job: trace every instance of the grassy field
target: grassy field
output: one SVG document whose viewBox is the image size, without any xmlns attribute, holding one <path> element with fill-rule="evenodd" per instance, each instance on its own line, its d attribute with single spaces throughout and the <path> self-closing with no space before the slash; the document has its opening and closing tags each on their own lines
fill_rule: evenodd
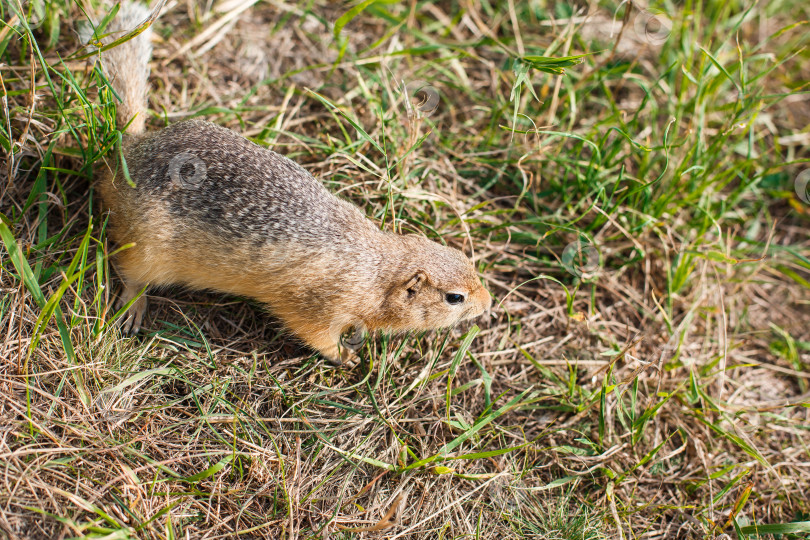
<svg viewBox="0 0 810 540">
<path fill-rule="evenodd" d="M 1 0 L 0 81 L 2 89 L 0 195 L 0 538 L 532 538 L 567 539 L 810 538 L 810 5 L 800 0 L 631 3 L 485 0 L 338 3 L 327 0 L 168 2 L 155 26 L 150 129 L 195 116 L 210 119 L 296 160 L 387 229 L 424 234 L 470 253 L 494 299 L 492 312 L 471 325 L 424 335 L 378 336 L 365 343 L 358 366 L 333 367 L 297 344 L 256 304 L 233 297 L 175 289 L 152 291 L 142 334 L 122 337 L 116 300 L 120 286 L 92 178 L 116 150 L 115 101 L 93 53 L 80 42 L 110 8 L 67 0 Z"/>
</svg>

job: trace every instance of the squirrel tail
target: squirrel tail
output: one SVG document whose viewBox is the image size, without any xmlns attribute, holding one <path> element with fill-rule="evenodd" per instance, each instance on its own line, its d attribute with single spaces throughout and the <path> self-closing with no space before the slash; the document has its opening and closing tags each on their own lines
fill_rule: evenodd
<svg viewBox="0 0 810 540">
<path fill-rule="evenodd" d="M 128 134 L 139 134 L 145 132 L 145 113 L 147 108 L 149 87 L 148 78 L 150 73 L 149 64 L 152 52 L 151 41 L 151 19 L 140 33 L 123 43 L 102 53 L 102 67 L 105 75 L 122 102 L 117 107 L 117 125 L 120 130 L 129 123 Z M 143 25 L 150 17 L 150 11 L 145 5 L 132 1 L 123 1 L 115 18 L 109 24 L 104 33 L 110 33 L 117 39 Z"/>
</svg>

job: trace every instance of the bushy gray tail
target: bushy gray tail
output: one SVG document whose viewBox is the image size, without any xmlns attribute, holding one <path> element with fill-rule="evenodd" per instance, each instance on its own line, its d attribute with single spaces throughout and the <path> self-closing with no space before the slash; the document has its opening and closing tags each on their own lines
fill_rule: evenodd
<svg viewBox="0 0 810 540">
<path fill-rule="evenodd" d="M 127 133 L 132 134 L 141 134 L 145 128 L 145 113 L 147 109 L 149 67 L 152 52 L 151 41 L 152 30 L 150 25 L 136 36 L 117 46 L 101 53 L 102 65 L 105 74 L 122 101 L 117 107 L 117 123 L 120 130 L 131 120 Z M 138 27 L 150 18 L 150 11 L 145 5 L 131 1 L 124 1 L 115 17 L 104 31 L 113 34 L 104 41 L 108 43 L 120 38 Z"/>
</svg>

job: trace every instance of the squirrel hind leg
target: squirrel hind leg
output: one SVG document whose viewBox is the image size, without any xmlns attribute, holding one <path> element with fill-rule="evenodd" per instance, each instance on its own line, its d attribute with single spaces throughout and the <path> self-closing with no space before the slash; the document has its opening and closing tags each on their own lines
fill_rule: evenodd
<svg viewBox="0 0 810 540">
<path fill-rule="evenodd" d="M 147 309 L 147 298 L 145 292 L 136 300 L 135 300 L 124 315 L 124 322 L 122 328 L 122 332 L 127 335 L 132 336 L 136 335 L 140 329 L 145 314 Z M 119 300 L 119 310 L 130 302 L 144 289 L 144 285 L 127 282 L 123 292 Z"/>
</svg>

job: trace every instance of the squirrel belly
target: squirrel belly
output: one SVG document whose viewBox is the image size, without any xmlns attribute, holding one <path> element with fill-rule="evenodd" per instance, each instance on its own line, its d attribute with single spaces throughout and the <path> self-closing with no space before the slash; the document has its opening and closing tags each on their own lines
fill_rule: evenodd
<svg viewBox="0 0 810 540">
<path fill-rule="evenodd" d="M 132 244 L 117 255 L 116 265 L 126 284 L 122 301 L 128 302 L 147 286 L 181 285 L 196 289 L 209 289 L 255 299 L 264 304 L 298 337 L 331 360 L 346 355 L 339 347 L 341 335 L 350 328 L 388 331 L 427 330 L 451 326 L 459 321 L 482 314 L 491 304 L 490 296 L 479 281 L 472 262 L 459 251 L 417 235 L 400 235 L 381 231 L 359 208 L 329 192 L 320 182 L 292 160 L 253 143 L 233 131 L 202 120 L 183 121 L 157 131 L 145 132 L 145 123 L 129 120 L 146 112 L 144 72 L 148 74 L 148 46 L 126 42 L 103 62 L 117 93 L 129 102 L 119 109 L 119 125 L 136 129 L 123 139 L 123 156 L 134 188 L 124 175 L 122 163 L 109 163 L 102 172 L 98 186 L 105 209 L 110 213 L 110 237 L 120 246 Z M 144 295 L 131 306 L 127 326 L 137 332 L 146 307 Z M 135 8 L 121 8 L 131 18 L 117 22 L 123 28 L 149 13 Z M 118 85 L 138 85 L 138 92 L 128 92 Z M 148 31 L 129 41 L 141 40 Z"/>
</svg>

